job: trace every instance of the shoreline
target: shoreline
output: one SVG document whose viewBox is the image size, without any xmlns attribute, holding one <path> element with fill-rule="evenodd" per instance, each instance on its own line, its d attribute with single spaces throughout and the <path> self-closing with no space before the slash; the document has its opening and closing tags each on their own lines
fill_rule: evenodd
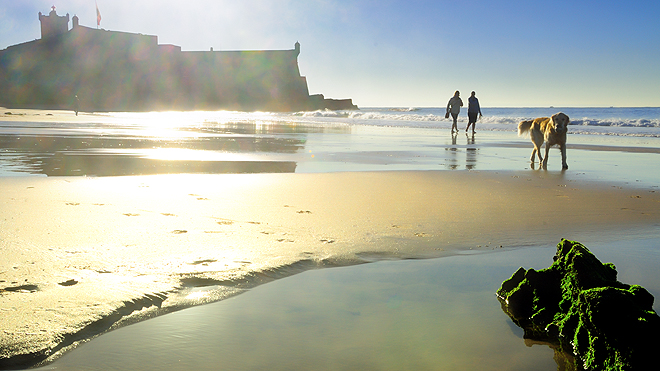
<svg viewBox="0 0 660 371">
<path fill-rule="evenodd" d="M 71 345 L 105 331 L 108 318 L 128 312 L 137 319 L 227 297 L 258 284 L 318 267 L 349 265 L 378 260 L 442 257 L 467 252 L 550 244 L 564 237 L 576 240 L 623 240 L 640 229 L 657 235 L 660 222 L 660 193 L 652 189 L 612 186 L 607 183 L 566 179 L 561 173 L 526 171 L 398 171 L 290 174 L 169 175 L 95 178 L 44 178 L 40 177 L 0 178 L 3 261 L 1 267 L 4 292 L 0 295 L 3 365 L 21 354 L 46 355 L 65 339 L 75 339 Z"/>
<path fill-rule="evenodd" d="M 23 115 L 0 115 L 0 141 L 5 141 L 9 156 L 0 159 L 0 177 L 27 176 L 126 176 L 146 174 L 168 174 L 185 172 L 191 174 L 260 173 L 266 172 L 301 173 L 396 171 L 476 170 L 481 171 L 524 171 L 530 169 L 529 157 L 533 146 L 528 137 L 518 137 L 513 124 L 510 131 L 479 130 L 475 136 L 449 136 L 450 120 L 428 122 L 434 127 L 416 127 L 364 125 L 348 118 L 323 118 L 223 112 L 161 113 L 74 116 L 72 112 L 46 112 L 29 110 Z M 660 137 L 646 137 L 576 134 L 569 131 L 568 148 L 569 170 L 561 174 L 576 180 L 593 180 L 644 187 L 660 185 L 660 173 L 649 171 L 643 165 L 655 163 L 660 145 Z M 560 169 L 558 150 L 552 149 L 547 172 L 554 175 Z"/>
</svg>

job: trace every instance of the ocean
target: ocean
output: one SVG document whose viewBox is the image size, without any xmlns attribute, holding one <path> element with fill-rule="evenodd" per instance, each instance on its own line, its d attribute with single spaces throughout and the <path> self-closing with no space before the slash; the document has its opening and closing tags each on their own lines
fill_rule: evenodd
<svg viewBox="0 0 660 371">
<path fill-rule="evenodd" d="M 545 108 L 482 108 L 483 117 L 478 122 L 479 129 L 489 131 L 517 131 L 517 125 L 520 121 L 538 117 L 546 117 L 562 111 L 571 118 L 570 132 L 576 134 L 615 135 L 620 136 L 655 137 L 660 136 L 660 108 L 656 107 L 624 108 L 560 108 L 549 107 Z M 444 127 L 449 120 L 444 118 L 445 108 L 412 108 L 364 108 L 359 111 L 340 112 L 328 111 L 320 111 L 296 114 L 312 121 L 312 117 L 317 119 L 321 122 L 330 122 L 320 118 L 342 119 L 353 125 L 367 125 L 391 127 L 431 128 Z M 466 112 L 464 108 L 458 121 L 466 122 Z"/>
</svg>

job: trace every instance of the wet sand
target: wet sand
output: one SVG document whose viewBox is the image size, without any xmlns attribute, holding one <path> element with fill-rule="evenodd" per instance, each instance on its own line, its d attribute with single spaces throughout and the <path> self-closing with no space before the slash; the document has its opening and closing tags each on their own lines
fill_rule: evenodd
<svg viewBox="0 0 660 371">
<path fill-rule="evenodd" d="M 510 133 L 488 132 L 451 138 L 446 131 L 425 129 L 342 127 L 326 131 L 298 126 L 257 128 L 253 125 L 231 125 L 231 136 L 223 143 L 224 132 L 211 140 L 222 147 L 239 141 L 248 149 L 235 164 L 240 170 L 257 163 L 294 165 L 282 173 L 223 174 L 236 156 L 219 151 L 204 159 L 206 174 L 168 174 L 173 161 L 137 147 L 145 138 L 116 139 L 125 134 L 103 135 L 105 143 L 130 148 L 116 153 L 83 146 L 72 151 L 78 158 L 100 160 L 92 166 L 86 161 L 53 162 L 42 152 L 31 152 L 37 141 L 21 143 L 26 152 L 0 158 L 0 173 L 14 175 L 26 170 L 30 175 L 51 175 L 48 169 L 83 175 L 100 167 L 109 171 L 106 175 L 124 175 L 126 160 L 139 171 L 157 166 L 156 175 L 94 177 L 78 176 L 0 176 L 0 329 L 0 368 L 49 361 L 74 346 L 110 329 L 196 305 L 229 298 L 267 283 L 317 268 L 346 266 L 385 260 L 450 257 L 469 252 L 496 252 L 540 246 L 553 246 L 562 238 L 578 240 L 590 247 L 614 241 L 626 241 L 642 235 L 650 241 L 658 241 L 660 221 L 660 172 L 650 171 L 647 164 L 657 163 L 657 139 L 570 137 L 568 171 L 559 171 L 558 153 L 553 149 L 547 171 L 529 168 L 530 141 Z M 80 135 L 69 131 L 52 135 L 47 143 L 83 143 L 91 134 Z M 194 154 L 206 151 L 203 139 L 184 142 Z M 489 279 L 487 291 L 501 283 L 500 276 Z M 1 138 L 14 141 L 18 125 Z M 191 167 L 175 167 L 174 173 Z"/>
<path fill-rule="evenodd" d="M 482 250 L 555 244 L 563 237 L 590 243 L 625 238 L 660 224 L 660 193 L 652 189 L 627 188 L 569 180 L 560 173 L 531 171 L 523 172 L 408 172 L 403 171 L 301 174 L 202 175 L 175 175 L 93 178 L 3 178 L 0 183 L 3 256 L 1 266 L 3 290 L 0 300 L 3 355 L 27 353 L 36 358 L 45 352 L 65 347 L 111 327 L 114 322 L 127 315 L 144 318 L 200 303 L 213 301 L 239 293 L 244 289 L 316 267 L 348 265 L 377 260 L 441 257 L 467 250 Z"/>
</svg>

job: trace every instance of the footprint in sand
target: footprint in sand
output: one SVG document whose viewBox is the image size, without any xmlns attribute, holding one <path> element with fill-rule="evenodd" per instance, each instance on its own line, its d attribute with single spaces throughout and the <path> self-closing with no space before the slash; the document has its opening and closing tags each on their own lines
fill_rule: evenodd
<svg viewBox="0 0 660 371">
<path fill-rule="evenodd" d="M 78 281 L 74 279 L 71 279 L 66 281 L 58 283 L 59 285 L 64 286 L 72 286 L 78 283 Z"/>
<path fill-rule="evenodd" d="M 208 266 L 209 263 L 213 263 L 218 261 L 215 259 L 204 259 L 200 260 L 197 260 L 187 264 L 192 265 L 201 265 Z"/>
<path fill-rule="evenodd" d="M 208 198 L 202 197 L 200 195 L 194 194 L 189 194 L 189 196 L 196 197 L 198 201 L 199 200 L 208 200 Z"/>
<path fill-rule="evenodd" d="M 217 262 L 217 260 L 215 259 L 205 259 L 203 260 L 199 260 L 192 263 L 194 265 L 200 265 L 198 264 L 208 265 L 206 264 Z"/>
<path fill-rule="evenodd" d="M 39 289 L 37 285 L 26 284 L 24 285 L 10 287 L 0 288 L 0 292 L 7 291 L 7 292 L 11 292 L 30 293 L 35 292 Z"/>
</svg>

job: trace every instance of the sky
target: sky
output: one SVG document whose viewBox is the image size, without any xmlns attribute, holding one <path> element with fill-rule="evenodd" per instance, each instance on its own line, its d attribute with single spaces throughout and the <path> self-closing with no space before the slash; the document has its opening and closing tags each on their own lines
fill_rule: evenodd
<svg viewBox="0 0 660 371">
<path fill-rule="evenodd" d="M 660 0 L 617 1 L 451 0 L 239 0 L 96 0 L 102 19 L 100 27 L 107 30 L 156 35 L 160 44 L 176 44 L 184 50 L 241 50 L 292 49 L 297 41 L 302 45 L 298 60 L 301 74 L 306 77 L 311 94 L 323 93 L 327 98 L 351 98 L 359 107 L 444 107 L 457 89 L 465 99 L 474 89 L 483 107 L 660 107 Z M 77 15 L 82 26 L 96 27 L 95 0 L 0 0 L 0 50 L 12 45 L 40 38 L 39 12 L 47 14 L 54 4 L 59 15 Z"/>
</svg>

